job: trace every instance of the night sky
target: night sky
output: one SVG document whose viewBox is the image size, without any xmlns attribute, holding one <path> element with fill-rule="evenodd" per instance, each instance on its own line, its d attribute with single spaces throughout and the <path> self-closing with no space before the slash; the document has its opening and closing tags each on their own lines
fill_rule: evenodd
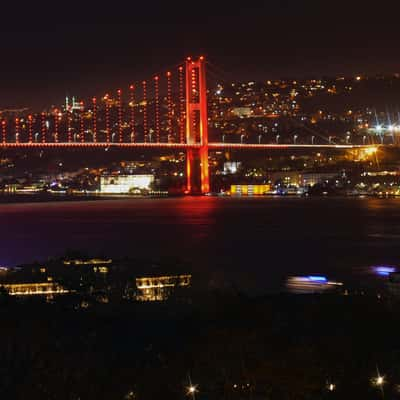
<svg viewBox="0 0 400 400">
<path fill-rule="evenodd" d="M 213 65 L 219 79 L 265 79 L 279 77 L 298 77 L 342 74 L 400 72 L 400 18 L 396 2 L 381 1 L 371 5 L 371 1 L 239 1 L 188 1 L 186 8 L 183 1 L 129 1 L 90 2 L 78 1 L 55 2 L 40 6 L 25 6 L 21 3 L 2 5 L 0 26 L 1 38 L 0 85 L 0 108 L 29 106 L 39 108 L 49 104 L 60 104 L 66 93 L 84 97 L 101 94 L 140 79 L 179 63 L 187 55 L 205 54 Z M 202 3 L 202 10 L 196 11 L 195 5 Z"/>
</svg>

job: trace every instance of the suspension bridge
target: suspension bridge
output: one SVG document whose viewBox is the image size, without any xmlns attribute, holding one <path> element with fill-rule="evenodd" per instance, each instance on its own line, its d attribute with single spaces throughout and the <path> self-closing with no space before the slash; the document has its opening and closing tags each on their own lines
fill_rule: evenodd
<svg viewBox="0 0 400 400">
<path fill-rule="evenodd" d="M 209 142 L 208 126 L 206 68 L 206 60 L 202 56 L 196 59 L 189 58 L 173 72 L 169 71 L 138 83 L 130 85 L 125 100 L 122 89 L 118 89 L 114 95 L 107 94 L 100 98 L 93 97 L 88 103 L 81 102 L 65 106 L 63 110 L 55 108 L 48 112 L 9 119 L 2 119 L 0 123 L 0 148 L 123 148 L 174 149 L 186 152 L 186 192 L 191 193 L 206 193 L 210 191 L 209 159 L 209 150 L 234 149 L 248 150 L 317 148 L 338 149 L 367 148 L 372 145 L 336 144 L 308 144 L 250 143 Z"/>
</svg>

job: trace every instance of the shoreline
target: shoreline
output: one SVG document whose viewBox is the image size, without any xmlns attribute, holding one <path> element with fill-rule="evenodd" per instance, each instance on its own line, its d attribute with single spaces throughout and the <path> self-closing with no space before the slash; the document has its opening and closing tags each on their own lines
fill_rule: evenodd
<svg viewBox="0 0 400 400">
<path fill-rule="evenodd" d="M 142 195 L 120 194 L 53 194 L 49 193 L 33 194 L 28 194 L 24 193 L 14 194 L 0 193 L 0 204 L 27 203 L 65 202 L 84 201 L 124 200 L 153 199 L 167 199 L 187 197 L 207 197 L 227 199 L 375 199 L 386 200 L 399 198 L 399 196 L 343 195 L 333 195 L 329 196 L 323 195 L 304 196 L 296 195 L 276 195 L 254 196 L 220 196 L 216 195 L 192 196 L 162 195 L 157 196 L 153 195 L 144 196 Z"/>
</svg>

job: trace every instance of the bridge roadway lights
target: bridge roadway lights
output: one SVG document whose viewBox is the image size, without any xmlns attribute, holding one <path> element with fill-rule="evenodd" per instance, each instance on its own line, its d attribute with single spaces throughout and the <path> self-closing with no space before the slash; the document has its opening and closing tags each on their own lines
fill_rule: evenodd
<svg viewBox="0 0 400 400">
<path fill-rule="evenodd" d="M 90 147 L 99 148 L 134 148 L 165 149 L 169 148 L 176 149 L 199 149 L 203 146 L 199 143 L 190 144 L 182 143 L 172 143 L 154 142 L 150 143 L 138 142 L 111 143 L 103 142 L 43 142 L 0 142 L 0 148 L 77 148 L 82 147 L 86 148 Z M 306 148 L 323 149 L 351 149 L 370 148 L 393 147 L 400 147 L 395 145 L 389 144 L 384 145 L 376 144 L 357 145 L 347 144 L 337 145 L 339 144 L 312 144 L 258 144 L 246 143 L 210 142 L 207 146 L 209 150 L 220 149 L 229 149 L 229 148 L 246 150 L 257 149 L 297 149 Z"/>
</svg>

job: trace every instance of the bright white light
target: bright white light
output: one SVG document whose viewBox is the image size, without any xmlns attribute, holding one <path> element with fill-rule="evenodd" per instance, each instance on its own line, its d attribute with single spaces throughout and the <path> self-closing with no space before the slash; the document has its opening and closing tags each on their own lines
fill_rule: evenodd
<svg viewBox="0 0 400 400">
<path fill-rule="evenodd" d="M 369 147 L 364 150 L 364 151 L 366 155 L 371 155 L 377 152 L 378 148 L 376 147 Z"/>
<path fill-rule="evenodd" d="M 151 185 L 154 181 L 154 175 L 144 174 L 146 175 L 115 175 L 101 176 L 100 189 L 101 193 L 129 193 L 131 189 L 145 189 L 149 190 Z"/>
<path fill-rule="evenodd" d="M 379 132 L 382 131 L 382 125 L 376 125 L 375 130 Z"/>
<path fill-rule="evenodd" d="M 187 388 L 187 394 L 193 396 L 194 399 L 194 395 L 198 392 L 197 386 L 191 385 Z"/>
<path fill-rule="evenodd" d="M 382 387 L 385 383 L 385 377 L 378 374 L 378 376 L 372 380 L 373 384 L 376 386 Z"/>
</svg>

